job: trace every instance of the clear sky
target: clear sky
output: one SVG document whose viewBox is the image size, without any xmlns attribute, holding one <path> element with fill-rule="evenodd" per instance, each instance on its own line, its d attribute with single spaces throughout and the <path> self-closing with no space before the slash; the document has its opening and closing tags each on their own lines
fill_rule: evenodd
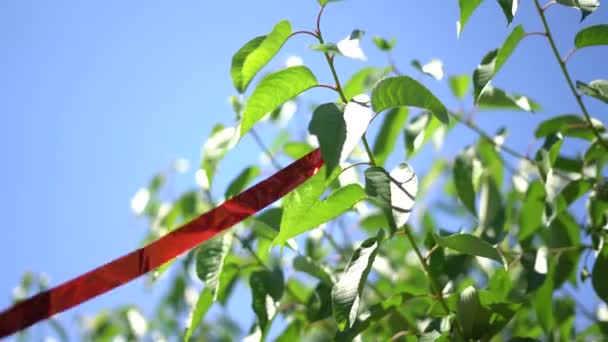
<svg viewBox="0 0 608 342">
<path fill-rule="evenodd" d="M 2 219 L 0 245 L 0 309 L 9 305 L 11 292 L 25 270 L 48 273 L 53 286 L 138 247 L 147 227 L 130 213 L 129 199 L 155 172 L 168 168 L 175 158 L 187 158 L 195 168 L 200 161 L 200 148 L 215 122 L 232 124 L 233 116 L 227 98 L 234 93 L 229 73 L 231 56 L 245 41 L 268 32 L 281 18 L 290 20 L 295 29 L 312 29 L 318 6 L 315 0 L 287 1 L 65 1 L 3 0 L 0 4 L 0 156 L 0 211 Z M 351 0 L 330 5 L 323 20 L 324 37 L 337 43 L 356 27 L 368 32 L 363 47 L 369 63 L 339 58 L 336 67 L 344 80 L 360 66 L 385 64 L 385 57 L 372 46 L 370 36 L 397 37 L 395 57 L 406 74 L 417 75 L 408 63 L 415 57 L 425 63 L 436 56 L 445 62 L 447 74 L 471 73 L 486 52 L 500 45 L 506 36 L 506 21 L 495 1 L 485 1 L 466 26 L 460 40 L 456 40 L 457 1 Z M 549 116 L 579 112 L 545 40 L 537 36 L 526 38 L 493 82 L 499 87 L 530 96 L 544 106 L 543 114 L 496 112 L 478 114 L 479 123 L 490 132 L 503 125 L 510 128 L 509 144 L 522 152 L 537 147 L 531 133 L 535 124 Z M 558 37 L 558 44 L 564 54 L 572 45 L 575 32 L 587 25 L 608 22 L 608 9 L 601 8 L 581 24 L 576 10 L 554 5 L 547 16 Z M 72 323 L 71 316 L 131 302 L 148 309 L 154 296 L 144 291 L 144 282 L 136 281 L 68 312 L 64 321 Z M 608 79 L 607 47 L 596 47 L 573 55 L 568 65 L 576 80 Z M 280 68 L 291 54 L 301 56 L 321 80 L 331 81 L 323 56 L 306 48 L 314 42 L 307 35 L 291 38 L 268 68 Z M 226 156 L 219 181 L 219 190 L 246 164 L 258 162 L 260 152 L 248 137 Z M 514 24 L 524 23 L 526 31 L 541 31 L 541 24 L 530 1 L 523 1 Z M 446 150 L 449 154 L 475 139 L 465 129 L 453 132 L 458 136 Z M 426 82 L 448 106 L 455 107 L 446 86 L 427 78 Z M 585 99 L 592 113 L 606 123 L 608 118 L 604 105 L 593 99 Z M 193 169 L 174 183 L 175 192 L 194 186 Z M 306 98 L 320 102 L 335 96 L 317 88 Z M 411 161 L 416 169 L 426 170 L 429 160 L 422 155 Z M 262 128 L 261 132 L 270 142 L 272 130 Z M 304 107 L 297 115 L 309 115 Z"/>
</svg>

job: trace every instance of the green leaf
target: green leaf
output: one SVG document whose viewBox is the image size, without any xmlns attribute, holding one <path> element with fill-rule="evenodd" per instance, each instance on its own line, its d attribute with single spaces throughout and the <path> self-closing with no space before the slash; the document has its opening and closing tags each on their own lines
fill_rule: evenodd
<svg viewBox="0 0 608 342">
<path fill-rule="evenodd" d="M 244 45 L 232 58 L 231 75 L 235 87 L 239 93 L 243 93 L 246 89 L 253 78 L 276 54 L 288 39 L 292 32 L 291 24 L 287 21 L 280 21 L 273 29 L 271 33 L 265 36 L 260 36 L 253 39 Z"/>
<path fill-rule="evenodd" d="M 437 244 L 445 248 L 449 248 L 467 254 L 487 258 L 502 263 L 502 259 L 496 248 L 478 237 L 470 234 L 458 234 L 442 237 L 434 233 L 433 237 Z"/>
<path fill-rule="evenodd" d="M 505 236 L 505 231 L 504 231 L 506 220 L 506 209 L 504 205 L 504 201 L 501 195 L 500 189 L 492 177 L 485 177 L 481 183 L 479 206 L 479 230 L 481 231 L 482 237 L 485 241 L 495 244 L 500 242 Z"/>
<path fill-rule="evenodd" d="M 435 58 L 430 61 L 426 64 L 422 65 L 418 60 L 413 60 L 411 63 L 413 67 L 417 69 L 421 72 L 427 75 L 432 77 L 437 80 L 442 80 L 445 72 L 444 71 L 443 62 L 440 60 Z"/>
<path fill-rule="evenodd" d="M 196 271 L 200 280 L 204 282 L 206 287 L 210 288 L 213 296 L 213 300 L 217 299 L 218 290 L 220 286 L 220 278 L 224 265 L 224 261 L 230 250 L 232 242 L 232 234 L 224 234 L 221 236 L 213 239 L 203 244 L 197 248 L 196 255 Z"/>
<path fill-rule="evenodd" d="M 559 154 L 559 152 L 563 143 L 563 137 L 561 133 L 557 132 L 558 133 L 552 133 L 547 136 L 543 145 L 537 152 L 535 157 L 542 180 L 546 184 L 548 180 L 552 173 L 552 169 Z"/>
<path fill-rule="evenodd" d="M 283 295 L 284 287 L 284 282 L 283 275 L 280 269 L 274 269 L 272 272 L 267 270 L 259 270 L 252 273 L 250 277 L 249 282 L 252 292 L 252 307 L 258 319 L 258 322 L 263 334 L 265 333 L 268 327 L 268 323 L 275 315 L 279 301 Z"/>
<path fill-rule="evenodd" d="M 483 0 L 459 0 L 460 15 L 460 19 L 457 23 L 457 37 L 459 38 L 461 33 L 473 12 L 479 6 Z"/>
<path fill-rule="evenodd" d="M 534 180 L 529 186 L 523 200 L 519 217 L 519 227 L 518 240 L 522 241 L 526 240 L 534 234 L 538 229 L 542 227 L 544 222 L 543 218 L 545 206 L 546 195 L 544 185 L 538 180 Z"/>
<path fill-rule="evenodd" d="M 318 3 L 322 6 L 324 6 L 329 3 L 334 2 L 340 2 L 344 0 L 317 0 Z"/>
<path fill-rule="evenodd" d="M 553 292 L 554 288 L 553 281 L 553 276 L 555 267 L 551 267 L 543 284 L 535 293 L 532 297 L 532 304 L 535 309 L 538 321 L 545 332 L 545 333 L 549 334 L 554 327 L 555 323 L 553 303 Z"/>
<path fill-rule="evenodd" d="M 473 149 L 468 149 L 459 154 L 454 161 L 453 179 L 459 199 L 466 208 L 476 217 L 477 213 L 475 203 L 476 194 L 475 192 L 473 170 L 473 165 L 475 157 Z"/>
<path fill-rule="evenodd" d="M 595 80 L 587 84 L 580 81 L 575 82 L 578 89 L 585 94 L 596 98 L 608 104 L 608 80 Z"/>
<path fill-rule="evenodd" d="M 474 98 L 476 103 L 490 81 L 499 71 L 515 49 L 519 43 L 525 36 L 525 32 L 521 25 L 514 28 L 501 47 L 488 53 L 483 59 L 473 74 L 474 94 Z"/>
<path fill-rule="evenodd" d="M 414 206 L 416 196 L 418 189 L 418 184 L 416 175 L 407 163 L 400 164 L 389 173 L 384 169 L 380 167 L 370 167 L 365 172 L 365 176 L 366 180 L 365 189 L 369 197 L 382 207 L 391 209 L 393 220 L 394 218 L 395 228 L 399 228 L 405 225 Z"/>
<path fill-rule="evenodd" d="M 331 177 L 325 177 L 325 172 L 322 168 L 319 172 L 286 196 L 283 205 L 284 210 L 282 218 L 280 231 L 273 241 L 272 246 L 280 244 L 282 245 L 288 240 L 334 218 L 351 209 L 354 205 L 365 197 L 365 192 L 358 184 L 350 184 L 337 190 L 333 193 L 324 201 L 320 201 L 319 198 L 325 191 L 329 185 L 337 176 L 341 170 L 337 167 Z"/>
<path fill-rule="evenodd" d="M 595 291 L 600 298 L 606 303 L 608 303 L 608 247 L 605 243 L 603 247 L 597 257 L 593 268 L 592 275 L 592 284 Z"/>
<path fill-rule="evenodd" d="M 575 41 L 575 45 L 577 49 L 585 47 L 603 45 L 608 45 L 608 24 L 601 24 L 588 27 L 581 30 L 576 34 Z"/>
<path fill-rule="evenodd" d="M 241 171 L 237 177 L 229 184 L 227 189 L 225 193 L 225 199 L 229 199 L 237 195 L 244 190 L 247 185 L 249 184 L 256 178 L 260 175 L 260 169 L 256 166 L 249 166 Z"/>
<path fill-rule="evenodd" d="M 342 55 L 342 54 L 338 47 L 335 43 L 324 43 L 322 44 L 314 44 L 307 47 L 310 49 L 316 51 L 318 51 L 331 54 Z"/>
<path fill-rule="evenodd" d="M 317 135 L 323 158 L 326 164 L 327 176 L 343 161 L 349 156 L 354 149 L 365 132 L 373 115 L 372 111 L 367 107 L 355 102 L 349 102 L 345 107 L 341 105 L 333 103 L 328 103 L 320 106 L 314 111 L 312 120 L 309 125 L 309 132 L 313 135 Z M 361 95 L 362 98 L 367 96 Z"/>
<path fill-rule="evenodd" d="M 502 9 L 505 16 L 509 25 L 510 25 L 513 19 L 516 14 L 520 0 L 497 0 Z"/>
<path fill-rule="evenodd" d="M 343 92 L 346 98 L 346 99 L 350 100 L 355 96 L 366 92 L 372 88 L 377 82 L 383 78 L 392 70 L 391 67 L 383 68 L 369 67 L 365 67 L 356 72 L 343 86 Z"/>
<path fill-rule="evenodd" d="M 376 164 L 382 166 L 386 161 L 394 149 L 397 140 L 407 120 L 409 112 L 407 107 L 401 107 L 397 108 L 394 108 L 384 115 L 383 123 L 376 137 L 372 150 Z"/>
<path fill-rule="evenodd" d="M 306 273 L 318 279 L 324 283 L 329 286 L 333 286 L 335 281 L 333 276 L 331 270 L 318 263 L 314 260 L 309 257 L 305 256 L 296 256 L 293 261 L 293 266 L 295 270 Z"/>
<path fill-rule="evenodd" d="M 288 156 L 295 160 L 296 160 L 306 155 L 315 149 L 307 143 L 291 141 L 286 143 L 283 147 L 283 152 Z"/>
<path fill-rule="evenodd" d="M 449 83 L 452 94 L 456 97 L 460 99 L 464 99 L 469 90 L 470 86 L 471 80 L 470 76 L 466 74 L 451 76 L 449 79 Z"/>
<path fill-rule="evenodd" d="M 388 77 L 378 82 L 372 91 L 372 106 L 375 112 L 378 113 L 390 108 L 398 106 L 412 106 L 426 109 L 433 113 L 439 120 L 445 124 L 449 123 L 448 113 L 445 107 L 429 90 L 417 81 L 407 76 Z"/>
<path fill-rule="evenodd" d="M 303 66 L 295 66 L 268 75 L 261 80 L 249 98 L 246 103 L 242 121 L 240 125 L 240 133 L 239 137 L 241 138 L 265 115 L 290 99 L 307 90 L 317 85 L 317 79 L 307 67 Z"/>
<path fill-rule="evenodd" d="M 381 37 L 375 37 L 372 38 L 373 43 L 377 46 L 376 47 L 382 51 L 391 51 L 393 48 L 396 42 L 396 38 L 394 37 L 389 41 Z"/>
<path fill-rule="evenodd" d="M 417 116 L 413 117 L 407 125 L 406 125 L 404 134 L 407 158 L 411 158 L 418 153 L 421 149 L 438 131 L 441 126 L 441 122 L 434 116 L 432 116 L 430 112 L 423 112 Z"/>
<path fill-rule="evenodd" d="M 341 331 L 352 326 L 357 318 L 361 294 L 383 238 L 383 230 L 379 230 L 377 237 L 366 239 L 354 252 L 339 280 L 332 289 L 332 300 L 333 314 L 338 326 Z"/>
<path fill-rule="evenodd" d="M 234 145 L 235 127 L 226 127 L 220 124 L 216 124 L 213 128 L 210 136 L 203 146 L 203 157 L 201 161 L 201 167 L 200 171 L 205 184 L 201 184 L 200 180 L 197 182 L 204 188 L 209 189 L 212 183 L 219 163 L 223 158 L 229 149 L 231 149 Z"/>
<path fill-rule="evenodd" d="M 457 302 L 456 317 L 461 328 L 465 338 L 469 339 L 475 337 L 477 328 L 476 325 L 478 325 L 486 313 L 484 311 L 480 303 L 479 295 L 477 291 L 473 286 L 469 286 L 462 291 Z"/>
<path fill-rule="evenodd" d="M 596 137 L 589 127 L 586 120 L 581 115 L 570 114 L 566 115 L 557 116 L 542 122 L 538 125 L 535 131 L 535 137 L 538 138 L 545 137 L 552 133 L 559 132 L 563 135 L 580 138 L 587 140 L 592 140 Z M 601 121 L 592 118 L 592 122 L 595 128 L 601 132 L 605 130 L 605 129 L 602 125 Z"/>
<path fill-rule="evenodd" d="M 538 112 L 542 109 L 538 103 L 526 96 L 515 94 L 509 94 L 502 90 L 494 87 L 489 83 L 477 100 L 478 105 L 480 110 L 508 110 L 515 111 Z"/>
<path fill-rule="evenodd" d="M 213 303 L 213 294 L 210 288 L 206 287 L 200 294 L 194 307 L 192 312 L 189 317 L 188 324 L 184 336 L 183 341 L 185 342 L 189 341 L 192 335 Z"/>
<path fill-rule="evenodd" d="M 557 3 L 567 6 L 575 8 L 581 11 L 581 21 L 583 21 L 588 15 L 592 13 L 599 8 L 600 4 L 600 0 L 557 0 Z"/>
<path fill-rule="evenodd" d="M 316 135 L 326 167 L 326 174 L 328 177 L 339 164 L 347 133 L 346 123 L 344 117 L 344 105 L 333 103 L 327 103 L 317 107 L 313 113 L 313 117 L 309 124 L 309 134 Z"/>
</svg>

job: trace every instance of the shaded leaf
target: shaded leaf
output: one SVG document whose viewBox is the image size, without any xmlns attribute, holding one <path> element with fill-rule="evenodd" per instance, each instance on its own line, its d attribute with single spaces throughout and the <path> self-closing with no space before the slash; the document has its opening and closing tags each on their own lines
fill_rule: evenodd
<svg viewBox="0 0 608 342">
<path fill-rule="evenodd" d="M 265 333 L 268 323 L 275 315 L 278 303 L 283 294 L 284 288 L 284 281 L 282 273 L 279 269 L 272 270 L 274 271 L 262 270 L 256 271 L 251 274 L 249 283 L 252 291 L 252 307 L 258 319 L 258 322 L 263 334 Z"/>
<path fill-rule="evenodd" d="M 303 92 L 317 85 L 318 82 L 312 72 L 306 66 L 295 66 L 268 75 L 261 80 L 247 101 L 240 126 L 240 130 L 239 137 L 243 137 L 255 124 L 267 114 L 285 102 Z"/>
<path fill-rule="evenodd" d="M 333 314 L 338 326 L 339 330 L 343 330 L 352 326 L 356 320 L 358 313 L 361 293 L 365 284 L 380 245 L 383 239 L 383 230 L 379 230 L 377 237 L 366 239 L 354 252 L 339 280 L 332 289 L 332 300 Z"/>
<path fill-rule="evenodd" d="M 575 39 L 575 46 L 579 49 L 585 47 L 601 45 L 608 45 L 608 24 L 601 24 L 587 27 L 581 30 L 576 34 Z"/>
<path fill-rule="evenodd" d="M 260 36 L 253 39 L 244 45 L 232 58 L 231 74 L 235 88 L 241 93 L 245 91 L 247 87 L 256 74 L 274 57 L 289 37 L 292 32 L 291 24 L 287 21 L 280 21 L 273 29 L 271 33 L 265 36 Z"/>
<path fill-rule="evenodd" d="M 354 96 L 365 93 L 373 87 L 376 83 L 387 75 L 391 71 L 391 67 L 383 68 L 369 67 L 365 67 L 356 72 L 343 86 L 343 92 L 347 100 L 351 100 Z"/>
<path fill-rule="evenodd" d="M 256 166 L 249 166 L 242 170 L 233 181 L 229 184 L 225 193 L 225 199 L 228 199 L 232 197 L 237 195 L 244 190 L 247 185 L 249 184 L 256 178 L 260 175 L 260 169 Z"/>
<path fill-rule="evenodd" d="M 456 234 L 444 237 L 434 234 L 433 236 L 437 244 L 445 248 L 453 249 L 462 253 L 491 259 L 496 261 L 502 263 L 502 259 L 496 248 L 478 237 L 470 234 Z"/>
<path fill-rule="evenodd" d="M 344 105 L 333 103 L 326 103 L 317 107 L 314 112 L 308 128 L 310 133 L 317 137 L 321 151 L 326 167 L 326 174 L 328 177 L 339 164 L 346 139 L 347 134 L 346 129 L 346 123 L 344 117 Z"/>
<path fill-rule="evenodd" d="M 407 107 L 400 107 L 398 108 L 394 108 L 384 115 L 384 118 L 380 129 L 375 140 L 372 151 L 377 165 L 383 166 L 389 156 L 394 149 L 395 144 L 408 117 L 409 112 Z"/>
<path fill-rule="evenodd" d="M 504 14 L 507 19 L 508 24 L 510 25 L 513 19 L 516 14 L 520 0 L 497 0 L 502 9 Z"/>
<path fill-rule="evenodd" d="M 489 83 L 477 100 L 478 105 L 480 110 L 510 110 L 515 111 L 538 112 L 543 108 L 535 101 L 526 96 L 515 94 L 510 94 L 500 89 L 494 87 Z"/>
<path fill-rule="evenodd" d="M 538 180 L 534 180 L 529 186 L 523 200 L 519 217 L 519 230 L 518 237 L 519 241 L 524 241 L 531 237 L 537 230 L 543 226 L 544 220 L 544 212 L 546 195 L 544 185 Z"/>
<path fill-rule="evenodd" d="M 399 76 L 387 78 L 377 83 L 372 92 L 372 106 L 375 112 L 378 113 L 390 108 L 398 106 L 412 106 L 426 109 L 433 113 L 441 122 L 447 124 L 449 121 L 447 110 L 443 104 L 425 87 L 417 81 L 407 76 Z"/>
<path fill-rule="evenodd" d="M 434 116 L 432 116 L 430 112 L 424 112 L 412 118 L 409 123 L 405 126 L 405 130 L 404 134 L 407 158 L 411 158 L 418 153 L 427 142 L 434 137 L 440 127 L 442 127 L 441 122 Z"/>
<path fill-rule="evenodd" d="M 458 197 L 464 206 L 476 217 L 477 213 L 475 203 L 475 199 L 476 197 L 474 185 L 473 164 L 475 156 L 473 149 L 469 149 L 459 153 L 454 162 L 453 175 L 453 179 Z"/>
<path fill-rule="evenodd" d="M 334 278 L 332 274 L 331 270 L 319 264 L 314 260 L 309 257 L 305 256 L 296 256 L 293 261 L 293 266 L 295 270 L 306 273 L 318 279 L 326 284 L 326 285 L 331 286 L 334 284 Z"/>
<path fill-rule="evenodd" d="M 535 138 L 547 137 L 550 133 L 559 132 L 563 135 L 566 136 L 576 137 L 588 140 L 593 140 L 595 136 L 586 121 L 581 115 L 570 114 L 566 115 L 557 116 L 542 122 L 538 125 L 535 131 Z M 600 132 L 605 130 L 600 121 L 595 119 L 591 119 L 593 124 Z"/>
<path fill-rule="evenodd" d="M 382 51 L 391 51 L 393 48 L 396 42 L 396 38 L 394 36 L 390 41 L 378 36 L 372 38 L 373 43 L 377 46 L 376 47 Z"/>
<path fill-rule="evenodd" d="M 226 127 L 220 124 L 216 124 L 213 128 L 210 136 L 205 143 L 203 147 L 203 154 L 201 162 L 201 168 L 197 174 L 197 183 L 205 189 L 209 189 L 215 175 L 219 163 L 223 158 L 229 149 L 235 146 L 235 127 Z"/>
</svg>

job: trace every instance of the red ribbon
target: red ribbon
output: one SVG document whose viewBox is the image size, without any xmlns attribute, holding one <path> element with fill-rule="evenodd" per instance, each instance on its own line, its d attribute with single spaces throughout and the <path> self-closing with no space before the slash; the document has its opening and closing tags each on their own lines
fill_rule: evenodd
<svg viewBox="0 0 608 342">
<path fill-rule="evenodd" d="M 287 194 L 317 172 L 323 164 L 320 151 L 317 149 L 266 179 L 208 212 L 189 222 L 154 242 L 62 284 L 27 299 L 0 313 L 0 338 L 13 334 L 53 315 L 66 310 L 126 283 L 158 267 L 254 214 Z"/>
</svg>

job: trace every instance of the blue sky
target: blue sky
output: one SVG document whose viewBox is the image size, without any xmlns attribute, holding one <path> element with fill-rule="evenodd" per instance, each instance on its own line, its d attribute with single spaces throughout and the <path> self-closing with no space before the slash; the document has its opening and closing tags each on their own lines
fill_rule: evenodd
<svg viewBox="0 0 608 342">
<path fill-rule="evenodd" d="M 8 307 L 10 294 L 24 271 L 46 272 L 53 286 L 136 248 L 147 227 L 130 213 L 129 199 L 157 171 L 168 168 L 175 158 L 186 158 L 196 167 L 200 159 L 200 149 L 215 122 L 231 124 L 233 117 L 227 97 L 234 94 L 229 74 L 231 56 L 245 41 L 269 31 L 278 20 L 289 19 L 295 29 L 312 29 L 317 11 L 317 1 L 125 1 L 44 1 L 8 0 L 0 2 L 0 119 L 0 150 L 3 160 L 0 177 L 2 223 L 0 249 L 3 270 L 0 279 L 0 308 Z M 374 49 L 369 38 L 378 35 L 386 37 L 397 36 L 396 59 L 405 73 L 417 75 L 408 63 L 415 58 L 425 62 L 435 57 L 443 59 L 448 74 L 471 73 L 485 53 L 501 44 L 507 34 L 505 20 L 495 1 L 486 1 L 471 18 L 460 39 L 456 40 L 457 1 L 419 1 L 379 0 L 375 1 L 352 0 L 330 5 L 322 22 L 325 40 L 337 42 L 357 27 L 368 32 L 363 47 L 369 62 L 339 59 L 336 66 L 344 81 L 358 68 L 368 65 L 384 65 L 385 57 Z M 508 143 L 522 152 L 537 147 L 531 133 L 535 124 L 548 116 L 579 112 L 544 38 L 526 37 L 493 83 L 500 87 L 530 96 L 544 106 L 543 114 L 496 112 L 478 114 L 479 123 L 491 133 L 501 126 L 511 127 Z M 587 25 L 608 22 L 608 13 L 604 7 L 580 24 L 577 11 L 556 5 L 547 13 L 563 54 L 571 48 L 575 32 Z M 137 281 L 68 312 L 68 322 L 75 313 L 90 313 L 129 302 L 148 308 L 152 295 L 143 291 L 143 282 Z M 605 60 L 607 48 L 599 47 L 575 53 L 568 65 L 575 79 L 586 81 L 608 77 Z M 268 68 L 281 68 L 288 56 L 300 55 L 322 81 L 330 82 L 330 75 L 321 55 L 305 48 L 314 42 L 305 35 L 290 40 Z M 248 137 L 227 155 L 218 184 L 219 190 L 246 164 L 258 162 L 260 153 Z M 539 31 L 542 27 L 530 1 L 523 1 L 514 24 L 524 23 L 525 31 Z M 428 84 L 447 105 L 454 107 L 447 86 L 427 79 Z M 447 155 L 475 139 L 466 130 L 459 130 L 455 143 L 447 147 Z M 591 98 L 585 100 L 591 112 L 603 121 L 608 121 L 604 106 Z M 174 182 L 175 191 L 195 186 L 191 171 Z M 335 98 L 327 90 L 315 89 L 305 98 L 319 102 Z M 422 156 L 413 161 L 420 170 L 427 169 L 429 159 Z M 271 141 L 272 130 L 262 127 L 262 136 Z"/>
</svg>

